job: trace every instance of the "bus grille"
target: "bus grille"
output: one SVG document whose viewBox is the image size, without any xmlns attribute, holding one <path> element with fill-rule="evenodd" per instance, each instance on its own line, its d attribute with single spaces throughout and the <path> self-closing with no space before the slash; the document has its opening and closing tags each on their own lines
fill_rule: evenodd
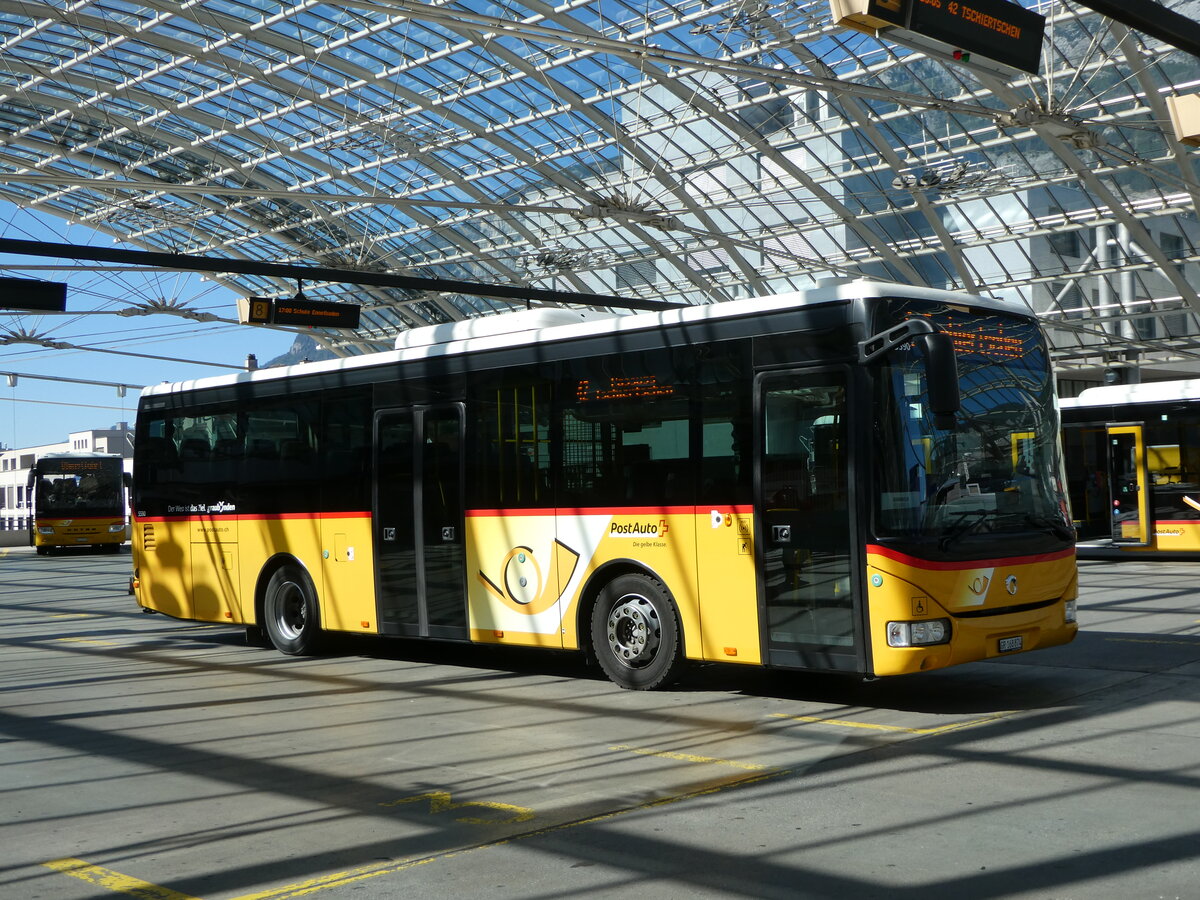
<svg viewBox="0 0 1200 900">
<path fill-rule="evenodd" d="M 156 541 L 154 528 L 154 524 L 143 524 L 143 536 L 142 543 L 144 551 L 154 551 L 156 548 Z"/>
</svg>

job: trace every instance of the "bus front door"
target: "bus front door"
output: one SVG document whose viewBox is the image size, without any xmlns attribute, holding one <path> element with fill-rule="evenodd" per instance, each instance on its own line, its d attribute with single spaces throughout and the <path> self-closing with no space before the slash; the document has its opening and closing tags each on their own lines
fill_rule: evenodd
<svg viewBox="0 0 1200 900">
<path fill-rule="evenodd" d="M 380 628 L 382 633 L 460 639 L 467 637 L 462 487 L 463 467 L 461 448 L 463 417 L 460 405 L 380 411 L 375 418 L 375 539 L 377 570 L 377 599 Z"/>
<path fill-rule="evenodd" d="M 852 537 L 848 447 L 847 380 L 843 370 L 761 376 L 758 383 L 758 488 L 759 520 L 762 524 L 760 594 L 765 635 L 765 657 L 773 665 L 844 671 L 864 671 L 862 620 L 854 600 L 853 560 L 857 549 Z"/>
<path fill-rule="evenodd" d="M 1112 521 L 1112 542 L 1129 546 L 1145 546 L 1149 544 L 1152 531 L 1150 520 L 1150 492 L 1142 424 L 1112 424 L 1107 427 L 1108 443 L 1108 468 Z"/>
</svg>

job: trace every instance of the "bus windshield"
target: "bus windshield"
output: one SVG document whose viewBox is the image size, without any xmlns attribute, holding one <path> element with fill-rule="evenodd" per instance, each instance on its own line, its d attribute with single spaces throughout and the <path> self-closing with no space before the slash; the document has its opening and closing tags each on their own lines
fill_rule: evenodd
<svg viewBox="0 0 1200 900">
<path fill-rule="evenodd" d="M 44 459 L 38 462 L 34 495 L 36 516 L 74 516 L 123 514 L 121 464 L 119 459 Z"/>
<path fill-rule="evenodd" d="M 944 553 L 968 535 L 1046 533 L 1061 542 L 1073 539 L 1063 491 L 1058 436 L 1058 421 L 1047 349 L 1035 322 L 1027 319 L 950 307 L 914 309 L 906 301 L 893 301 L 891 308 L 896 323 L 917 315 L 930 317 L 954 340 L 962 404 L 953 429 L 936 429 L 928 405 L 924 358 L 911 344 L 892 350 L 881 372 L 877 392 L 877 469 L 879 489 L 874 516 L 877 536 L 935 542 Z"/>
</svg>

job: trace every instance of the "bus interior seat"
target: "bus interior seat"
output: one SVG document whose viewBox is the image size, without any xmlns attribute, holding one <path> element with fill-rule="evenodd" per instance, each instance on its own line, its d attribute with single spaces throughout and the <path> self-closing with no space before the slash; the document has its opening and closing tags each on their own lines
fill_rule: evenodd
<svg viewBox="0 0 1200 900">
<path fill-rule="evenodd" d="M 286 462 L 304 461 L 310 456 L 308 445 L 303 441 L 296 439 L 290 439 L 282 442 L 279 450 L 280 460 Z"/>
<path fill-rule="evenodd" d="M 705 497 L 718 497 L 729 494 L 736 490 L 738 484 L 737 471 L 737 462 L 734 457 L 707 457 L 703 460 L 702 467 L 703 475 L 702 490 Z"/>
<path fill-rule="evenodd" d="M 769 502 L 785 506 L 807 498 L 811 487 L 807 454 L 773 455 L 763 459 L 763 491 L 780 495 L 776 499 L 768 495 Z"/>
<path fill-rule="evenodd" d="M 666 459 L 649 461 L 624 467 L 625 491 L 626 500 L 634 504 L 647 503 L 669 503 L 678 504 L 691 502 L 689 484 L 685 472 L 688 467 L 687 460 Z"/>
<path fill-rule="evenodd" d="M 210 459 L 211 449 L 207 439 L 196 437 L 185 437 L 181 442 L 179 450 L 179 459 L 186 461 L 196 461 Z"/>
<path fill-rule="evenodd" d="M 177 461 L 178 455 L 174 442 L 165 437 L 151 437 L 145 439 L 142 444 L 141 451 L 143 461 L 147 463 L 172 465 Z"/>
<path fill-rule="evenodd" d="M 257 438 L 248 441 L 248 456 L 257 459 L 278 459 L 278 449 L 274 441 L 267 439 Z"/>
</svg>

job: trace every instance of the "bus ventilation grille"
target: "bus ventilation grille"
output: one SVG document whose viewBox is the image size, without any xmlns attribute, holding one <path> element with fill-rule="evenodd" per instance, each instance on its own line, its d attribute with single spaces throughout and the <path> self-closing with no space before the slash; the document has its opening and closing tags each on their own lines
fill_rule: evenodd
<svg viewBox="0 0 1200 900">
<path fill-rule="evenodd" d="M 156 543 L 154 527 L 152 524 L 143 524 L 143 538 L 142 542 L 144 551 L 152 551 L 156 549 Z"/>
</svg>

